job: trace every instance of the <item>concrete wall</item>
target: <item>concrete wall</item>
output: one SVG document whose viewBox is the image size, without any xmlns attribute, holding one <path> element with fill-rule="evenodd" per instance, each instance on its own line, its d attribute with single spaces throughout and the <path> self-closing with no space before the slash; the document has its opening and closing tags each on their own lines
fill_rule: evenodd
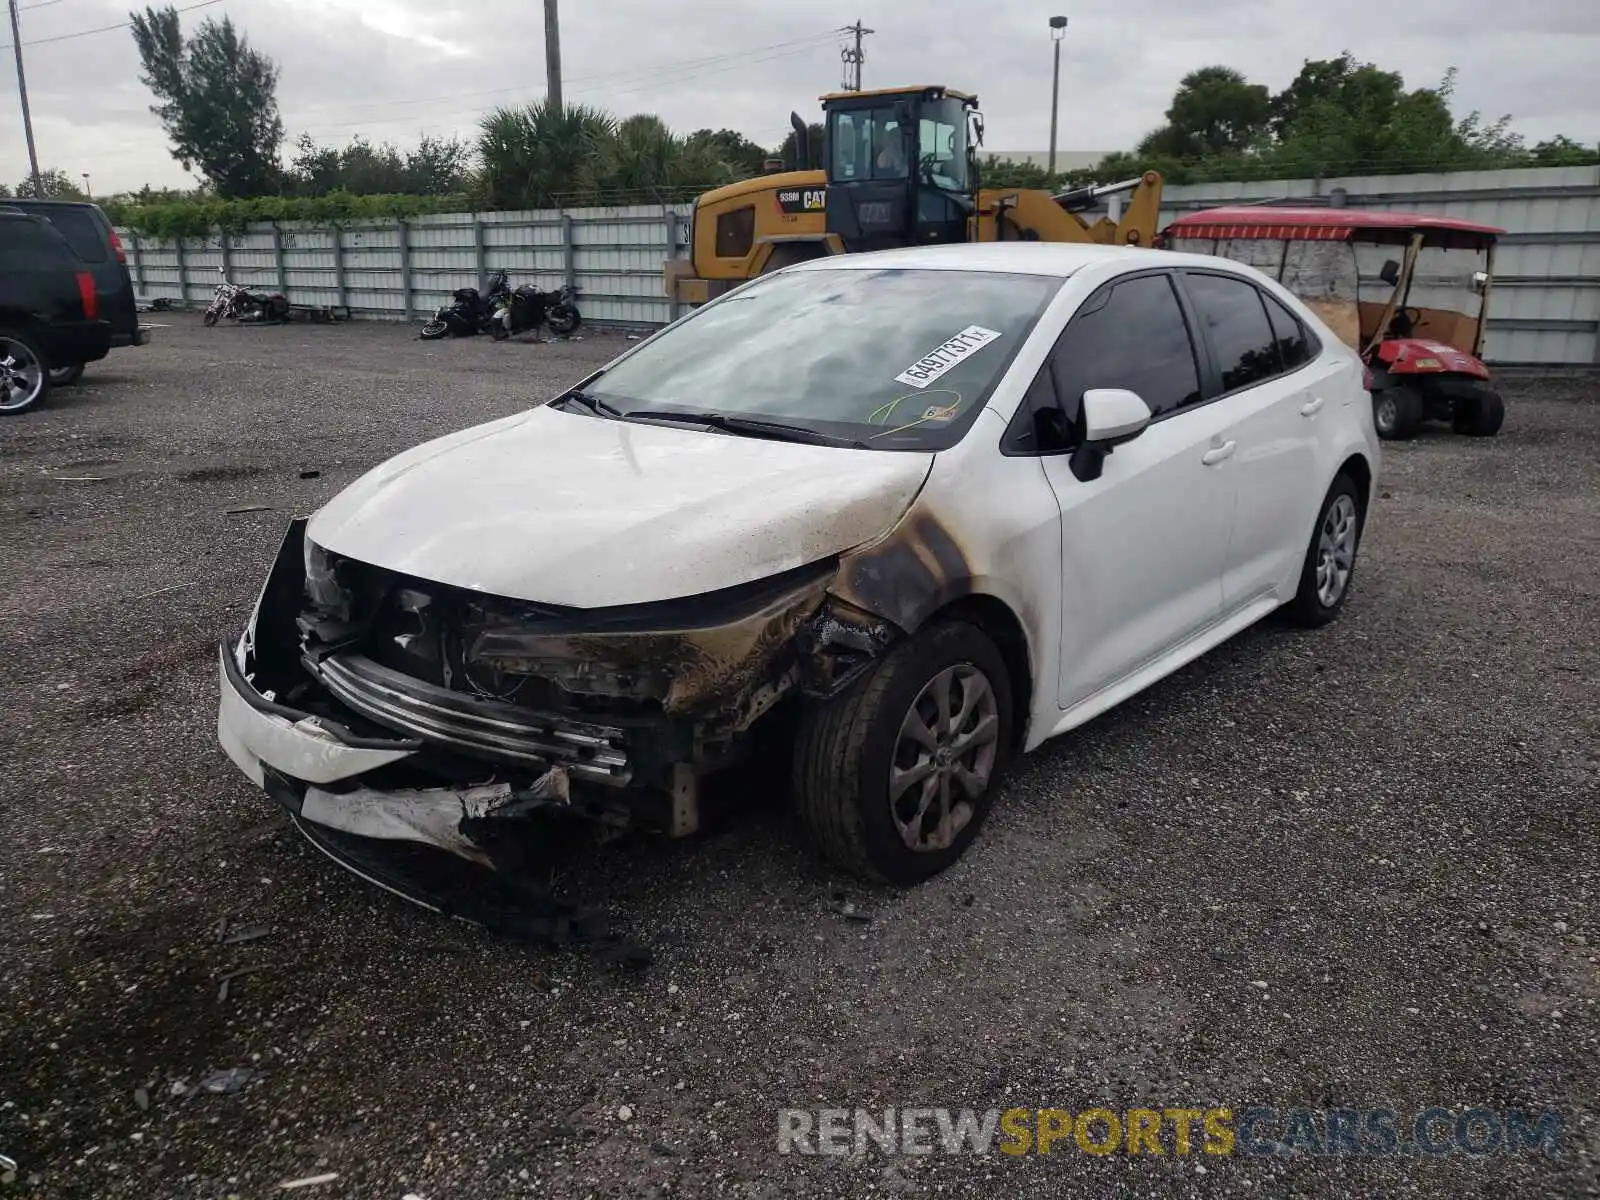
<svg viewBox="0 0 1600 1200">
<path fill-rule="evenodd" d="M 286 291 L 295 303 L 348 305 L 357 317 L 422 320 L 447 301 L 453 288 L 481 283 L 492 268 L 506 267 L 514 285 L 576 283 L 586 321 L 648 328 L 678 316 L 662 293 L 662 260 L 684 252 L 690 207 L 683 204 L 534 212 L 454 214 L 326 228 L 262 225 L 243 235 L 160 243 L 122 232 L 140 298 L 167 297 L 198 305 L 207 302 L 222 265 L 236 283 Z M 1499 250 L 1486 353 L 1491 362 L 1590 365 L 1600 362 L 1600 166 L 1445 174 L 1168 186 L 1162 223 L 1185 210 L 1283 197 L 1327 197 L 1342 188 L 1346 204 L 1457 216 L 1507 228 Z"/>
</svg>

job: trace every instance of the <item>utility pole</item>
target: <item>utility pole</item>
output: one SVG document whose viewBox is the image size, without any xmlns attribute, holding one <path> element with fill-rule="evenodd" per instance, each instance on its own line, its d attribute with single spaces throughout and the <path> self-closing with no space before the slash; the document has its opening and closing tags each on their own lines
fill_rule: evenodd
<svg viewBox="0 0 1600 1200">
<path fill-rule="evenodd" d="M 559 35 L 558 0 L 544 0 L 546 69 L 547 73 L 547 102 L 559 113 L 563 108 Z"/>
<path fill-rule="evenodd" d="M 853 35 L 853 46 L 847 46 L 841 49 L 841 55 L 844 65 L 844 77 L 842 83 L 844 91 L 862 91 L 862 65 L 865 60 L 861 42 L 865 36 L 873 34 L 874 30 L 864 28 L 859 18 L 854 25 L 842 28 L 838 32 Z"/>
<path fill-rule="evenodd" d="M 1048 171 L 1053 177 L 1056 170 L 1056 158 L 1059 100 L 1061 56 L 1061 46 L 1069 20 L 1064 16 L 1053 16 L 1048 20 L 1054 47 L 1054 57 Z"/>
<path fill-rule="evenodd" d="M 9 12 L 18 85 L 31 175 L 35 197 L 39 198 L 42 187 L 32 127 L 25 77 L 19 19 L 18 0 L 9 0 Z"/>
</svg>

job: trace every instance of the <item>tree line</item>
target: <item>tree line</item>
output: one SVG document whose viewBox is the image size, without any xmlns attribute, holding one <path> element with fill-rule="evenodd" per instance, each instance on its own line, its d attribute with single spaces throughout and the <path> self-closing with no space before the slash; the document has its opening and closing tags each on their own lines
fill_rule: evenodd
<svg viewBox="0 0 1600 1200">
<path fill-rule="evenodd" d="M 115 218 L 158 236 L 205 232 L 204 222 L 229 228 L 257 219 L 332 219 L 342 216 L 408 215 L 453 208 L 524 209 L 588 203 L 675 199 L 760 173 L 769 159 L 797 162 L 794 134 L 770 151 L 730 129 L 703 129 L 681 136 L 652 114 L 617 117 L 599 107 L 542 103 L 499 107 L 482 116 L 474 139 L 425 137 L 409 150 L 357 136 L 341 147 L 321 146 L 303 132 L 284 159 L 285 128 L 277 104 L 278 68 L 225 18 L 207 18 L 186 38 L 174 6 L 129 14 L 144 83 L 176 160 L 201 180 L 195 189 L 143 189 L 103 200 Z M 1458 119 L 1452 111 L 1455 71 L 1431 88 L 1407 89 L 1402 76 L 1346 54 L 1305 64 L 1295 79 L 1276 95 L 1229 66 L 1206 66 L 1183 76 L 1162 123 L 1130 151 L 1110 154 L 1091 170 L 1050 173 L 1040 166 L 986 158 L 979 174 L 988 186 L 1052 188 L 1131 177 L 1153 167 L 1174 183 L 1595 163 L 1600 153 L 1562 136 L 1530 146 L 1509 130 L 1509 115 L 1487 122 L 1476 111 Z M 18 184 L 16 195 L 83 196 L 65 172 L 52 170 Z M 811 125 L 809 167 L 821 167 L 822 125 Z"/>
</svg>

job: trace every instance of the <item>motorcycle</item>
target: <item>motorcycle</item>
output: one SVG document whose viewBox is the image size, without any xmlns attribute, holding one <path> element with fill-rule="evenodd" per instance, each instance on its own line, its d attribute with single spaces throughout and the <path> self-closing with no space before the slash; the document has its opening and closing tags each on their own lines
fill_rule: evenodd
<svg viewBox="0 0 1600 1200">
<path fill-rule="evenodd" d="M 510 295 L 508 276 L 504 270 L 498 270 L 490 276 L 486 290 L 481 294 L 475 286 L 456 289 L 452 295 L 452 303 L 437 310 L 433 319 L 423 325 L 420 335 L 423 340 L 437 340 L 447 336 L 466 337 L 490 330 L 494 320 L 494 306 L 500 297 Z"/>
<path fill-rule="evenodd" d="M 499 295 L 495 300 L 492 335 L 498 340 L 545 326 L 556 336 L 569 336 L 581 326 L 581 317 L 575 302 L 577 289 L 569 284 L 553 291 L 542 291 L 530 285 L 522 285 L 512 293 Z"/>
<path fill-rule="evenodd" d="M 290 307 L 286 296 L 282 292 L 258 293 L 229 281 L 220 267 L 221 280 L 215 289 L 213 298 L 203 316 L 203 324 L 208 327 L 215 326 L 222 317 L 244 323 L 287 322 L 290 316 Z"/>
</svg>

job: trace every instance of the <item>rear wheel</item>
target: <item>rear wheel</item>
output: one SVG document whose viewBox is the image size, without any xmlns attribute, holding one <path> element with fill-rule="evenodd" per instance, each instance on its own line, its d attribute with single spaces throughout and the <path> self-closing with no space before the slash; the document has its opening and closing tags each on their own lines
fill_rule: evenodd
<svg viewBox="0 0 1600 1200">
<path fill-rule="evenodd" d="M 0 415 L 17 415 L 39 405 L 47 395 L 50 385 L 49 371 L 41 351 L 30 336 L 20 331 L 0 328 Z"/>
<path fill-rule="evenodd" d="M 1503 399 L 1497 391 L 1485 388 L 1472 397 L 1457 400 L 1453 415 L 1452 426 L 1455 432 L 1476 437 L 1487 437 L 1496 435 L 1504 422 L 1505 410 Z"/>
<path fill-rule="evenodd" d="M 1348 475 L 1340 474 L 1335 479 L 1320 511 L 1304 561 L 1297 593 L 1288 607 L 1290 617 L 1301 626 L 1316 627 L 1329 623 L 1338 615 L 1348 594 L 1363 524 L 1360 494 L 1356 484 Z"/>
<path fill-rule="evenodd" d="M 49 373 L 50 382 L 53 387 L 65 386 L 76 382 L 82 375 L 85 369 L 85 364 L 79 363 L 51 369 Z"/>
<path fill-rule="evenodd" d="M 868 880 L 910 884 L 930 878 L 954 863 L 977 835 L 991 807 L 994 780 L 1005 763 L 1013 722 L 1012 692 L 1004 660 L 988 636 L 967 622 L 946 621 L 933 624 L 893 649 L 873 671 L 838 698 L 814 704 L 803 712 L 795 752 L 795 791 L 799 816 L 819 851 L 835 864 Z"/>
<path fill-rule="evenodd" d="M 551 309 L 547 315 L 547 324 L 553 333 L 560 336 L 569 336 L 581 326 L 581 316 L 578 310 L 570 305 L 562 304 Z"/>
<path fill-rule="evenodd" d="M 1425 405 L 1422 395 L 1411 387 L 1399 385 L 1386 388 L 1373 394 L 1374 422 L 1379 437 L 1388 440 L 1403 440 L 1414 436 L 1424 419 Z"/>
<path fill-rule="evenodd" d="M 443 338 L 447 335 L 449 328 L 448 324 L 442 320 L 435 320 L 425 323 L 422 327 L 419 335 L 422 340 L 435 340 Z"/>
</svg>

